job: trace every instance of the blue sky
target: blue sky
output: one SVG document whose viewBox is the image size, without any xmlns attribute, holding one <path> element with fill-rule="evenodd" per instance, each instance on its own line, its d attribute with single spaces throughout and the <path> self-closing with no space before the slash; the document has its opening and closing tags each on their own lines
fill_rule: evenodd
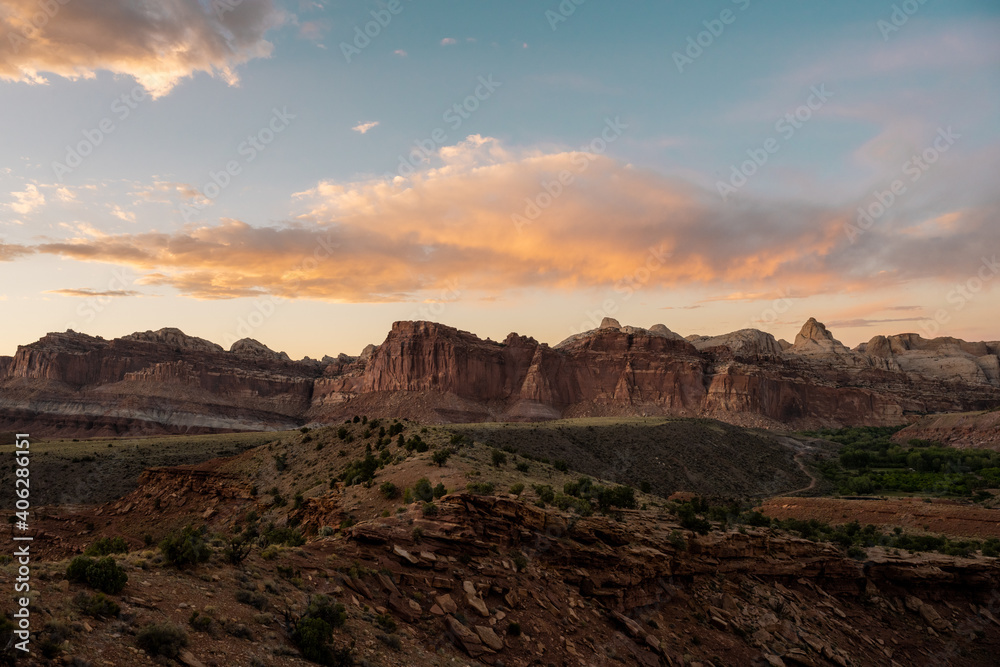
<svg viewBox="0 0 1000 667">
<path fill-rule="evenodd" d="M 379 342 L 394 319 L 431 318 L 499 339 L 513 329 L 555 344 L 604 312 L 637 326 L 662 322 L 681 333 L 719 333 L 749 325 L 789 338 L 810 315 L 822 319 L 848 344 L 903 330 L 996 339 L 994 274 L 979 270 L 998 248 L 996 176 L 1000 151 L 1000 9 L 995 2 L 629 2 L 325 2 L 245 0 L 218 14 L 220 3 L 73 0 L 35 27 L 32 1 L 15 0 L 0 22 L 0 189 L 0 296 L 0 308 L 19 325 L 0 334 L 0 353 L 67 325 L 106 337 L 171 325 L 227 345 L 242 332 L 295 356 L 357 352 L 366 342 Z M 848 234 L 857 213 L 898 179 L 906 186 L 872 228 Z M 513 221 L 562 171 L 574 178 L 526 229 Z M 342 50 L 375 11 L 392 18 L 349 63 Z M 725 198 L 719 189 L 754 153 L 768 158 Z M 101 141 L 69 174 L 55 165 L 89 136 Z M 412 171 L 397 178 L 399 161 L 421 141 L 431 149 Z M 914 179 L 905 172 L 908 159 L 929 150 L 936 159 Z M 268 124 L 281 130 L 248 161 L 247 137 L 267 138 Z M 329 233 L 332 248 L 315 266 L 301 264 Z M 209 184 L 229 164 L 236 167 L 216 196 Z M 596 141 L 610 124 L 620 128 L 610 141 Z M 939 130 L 956 137 L 932 150 Z M 688 52 L 689 38 L 705 46 Z"/>
</svg>

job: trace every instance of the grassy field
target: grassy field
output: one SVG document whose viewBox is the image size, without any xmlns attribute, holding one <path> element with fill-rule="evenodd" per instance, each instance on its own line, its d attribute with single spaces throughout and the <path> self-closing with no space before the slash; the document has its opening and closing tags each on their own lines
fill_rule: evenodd
<svg viewBox="0 0 1000 667">
<path fill-rule="evenodd" d="M 138 477 L 147 467 L 195 464 L 217 457 L 234 455 L 275 440 L 287 434 L 279 432 L 243 432 L 239 433 L 186 436 L 166 436 L 119 439 L 68 440 L 64 439 L 31 440 L 31 499 L 34 506 L 49 505 L 97 504 L 119 497 L 135 488 Z M 0 487 L 13 491 L 13 434 L 7 434 L 1 441 L 0 457 L 5 463 L 0 470 Z"/>
</svg>

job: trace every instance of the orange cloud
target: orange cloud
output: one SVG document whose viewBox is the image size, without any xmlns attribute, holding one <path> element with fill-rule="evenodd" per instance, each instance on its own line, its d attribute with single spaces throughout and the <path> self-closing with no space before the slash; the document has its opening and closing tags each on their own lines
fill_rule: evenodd
<svg viewBox="0 0 1000 667">
<path fill-rule="evenodd" d="M 33 0 L 6 0 L 0 15 L 0 79 L 40 84 L 48 82 L 43 73 L 51 73 L 71 79 L 93 78 L 98 70 L 104 70 L 133 77 L 155 97 L 167 94 L 180 80 L 197 72 L 204 72 L 219 76 L 232 85 L 238 82 L 235 67 L 252 59 L 271 55 L 272 45 L 263 38 L 266 31 L 282 23 L 285 17 L 272 0 L 217 0 L 209 4 L 194 0 L 165 0 L 137 3 L 132 0 L 54 0 L 44 3 Z"/>
<path fill-rule="evenodd" d="M 994 224 L 996 205 L 968 209 L 952 237 L 932 239 L 893 237 L 892 227 L 872 228 L 861 243 L 852 244 L 844 232 L 846 217 L 841 211 L 795 203 L 758 201 L 739 206 L 724 204 L 711 192 L 598 155 L 579 151 L 547 153 L 509 149 L 492 138 L 475 135 L 434 155 L 436 166 L 402 177 L 346 183 L 322 182 L 295 197 L 303 209 L 291 224 L 258 228 L 236 219 L 172 233 L 146 233 L 80 238 L 37 245 L 37 251 L 80 260 L 126 264 L 146 272 L 143 284 L 170 285 L 186 295 L 207 299 L 262 295 L 355 302 L 374 302 L 419 299 L 458 280 L 466 290 L 496 295 L 521 288 L 640 287 L 710 286 L 743 295 L 779 290 L 796 296 L 864 290 L 923 277 L 963 276 L 962 265 L 976 259 L 983 248 L 1000 246 L 1000 232 Z"/>
</svg>

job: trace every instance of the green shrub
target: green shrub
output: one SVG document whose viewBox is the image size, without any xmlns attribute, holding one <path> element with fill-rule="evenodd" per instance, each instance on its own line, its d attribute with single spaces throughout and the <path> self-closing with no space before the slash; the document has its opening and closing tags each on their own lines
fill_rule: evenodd
<svg viewBox="0 0 1000 667">
<path fill-rule="evenodd" d="M 391 500 L 399 496 L 399 489 L 395 484 L 389 481 L 386 481 L 380 485 L 379 490 L 382 496 L 387 499 Z"/>
<path fill-rule="evenodd" d="M 205 537 L 206 527 L 196 528 L 189 523 L 181 532 L 169 534 L 160 544 L 160 549 L 167 563 L 179 567 L 183 567 L 207 561 L 211 555 L 212 551 Z"/>
<path fill-rule="evenodd" d="M 443 496 L 447 494 L 447 490 L 443 483 L 439 482 L 433 489 L 433 494 L 435 499 L 439 499 L 443 497 Z"/>
<path fill-rule="evenodd" d="M 493 483 L 479 482 L 467 484 L 467 490 L 471 493 L 478 495 L 489 495 L 493 493 L 495 488 Z"/>
<path fill-rule="evenodd" d="M 568 465 L 566 461 L 562 460 L 555 460 L 552 465 L 557 470 L 563 472 L 568 472 Z"/>
<path fill-rule="evenodd" d="M 421 478 L 416 483 L 414 487 L 414 494 L 418 500 L 425 502 L 429 502 L 433 500 L 433 489 L 428 478 Z"/>
<path fill-rule="evenodd" d="M 422 512 L 424 516 L 436 516 L 439 510 L 435 503 L 431 502 L 425 502 L 422 507 Z"/>
<path fill-rule="evenodd" d="M 340 479 L 348 486 L 369 482 L 373 480 L 375 475 L 379 468 L 379 460 L 371 453 L 367 453 L 364 459 L 356 460 L 350 463 L 341 474 Z"/>
<path fill-rule="evenodd" d="M 533 485 L 533 489 L 543 503 L 552 503 L 556 494 L 550 485 L 537 485 Z"/>
<path fill-rule="evenodd" d="M 273 523 L 269 523 L 262 534 L 261 539 L 266 545 L 277 544 L 282 544 L 288 546 L 300 546 L 306 543 L 305 538 L 297 528 L 287 526 L 279 528 Z"/>
<path fill-rule="evenodd" d="M 526 486 L 522 483 L 516 483 L 509 488 L 509 493 L 513 495 L 520 496 Z"/>
<path fill-rule="evenodd" d="M 614 508 L 635 509 L 637 506 L 634 489 L 628 486 L 616 486 L 614 487 L 603 488 L 598 491 L 598 504 L 602 511 L 606 511 Z"/>
<path fill-rule="evenodd" d="M 163 623 L 159 624 L 150 624 L 144 627 L 137 635 L 136 642 L 139 647 L 151 656 L 162 656 L 173 659 L 177 657 L 181 650 L 188 645 L 188 638 L 186 632 L 180 627 L 171 623 Z"/>
<path fill-rule="evenodd" d="M 129 549 L 127 544 L 123 538 L 119 537 L 113 538 L 101 538 L 90 544 L 84 552 L 84 556 L 105 556 L 116 553 L 127 553 Z"/>
<path fill-rule="evenodd" d="M 108 556 L 91 563 L 86 572 L 87 584 L 91 587 L 107 594 L 119 594 L 125 587 L 129 578 L 124 568 L 117 564 L 112 557 Z"/>
<path fill-rule="evenodd" d="M 515 464 L 516 470 L 523 473 L 529 473 L 529 466 L 528 462 L 524 461 L 520 461 Z"/>
<path fill-rule="evenodd" d="M 507 459 L 506 454 L 499 450 L 493 448 L 491 455 L 492 463 L 494 467 L 501 467 L 507 463 Z"/>
<path fill-rule="evenodd" d="M 432 455 L 432 462 L 441 467 L 445 465 L 452 454 L 452 449 L 437 449 Z"/>
<path fill-rule="evenodd" d="M 342 604 L 334 603 L 325 595 L 316 595 L 311 597 L 305 613 L 296 621 L 292 634 L 292 639 L 307 660 L 323 665 L 339 666 L 354 665 L 350 649 L 335 649 L 329 645 L 333 637 L 333 629 L 342 626 L 346 620 L 346 610 Z"/>
<path fill-rule="evenodd" d="M 86 573 L 95 560 L 85 556 L 75 556 L 67 567 L 66 576 L 69 581 L 76 583 L 86 583 L 87 579 Z"/>
<path fill-rule="evenodd" d="M 397 629 L 397 625 L 394 619 L 390 614 L 387 613 L 376 616 L 375 621 L 379 627 L 388 633 L 392 633 Z"/>
<path fill-rule="evenodd" d="M 66 576 L 69 581 L 77 583 L 83 583 L 104 593 L 117 594 L 123 590 L 127 582 L 128 577 L 124 569 L 115 563 L 114 559 L 109 556 L 96 561 L 85 556 L 77 556 L 71 562 L 67 568 Z"/>
<path fill-rule="evenodd" d="M 213 631 L 215 622 L 212 617 L 201 613 L 196 610 L 190 614 L 188 621 L 189 625 L 195 630 L 201 632 L 210 633 Z"/>
<path fill-rule="evenodd" d="M 109 598 L 103 593 L 98 593 L 91 595 L 82 592 L 75 597 L 73 601 L 76 607 L 83 613 L 89 616 L 97 618 L 106 617 L 116 617 L 120 612 L 120 607 L 113 599 Z"/>
<path fill-rule="evenodd" d="M 235 593 L 235 599 L 239 602 L 253 607 L 261 611 L 266 609 L 269 602 L 268 597 L 264 594 L 259 592 L 240 589 Z"/>
</svg>

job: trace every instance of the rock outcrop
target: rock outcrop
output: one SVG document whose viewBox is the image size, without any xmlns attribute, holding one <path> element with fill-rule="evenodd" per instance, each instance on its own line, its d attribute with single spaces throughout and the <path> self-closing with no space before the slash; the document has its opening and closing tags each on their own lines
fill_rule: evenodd
<svg viewBox="0 0 1000 667">
<path fill-rule="evenodd" d="M 810 318 L 791 346 L 762 331 L 746 329 L 718 336 L 689 336 L 686 340 L 659 323 L 645 330 L 606 318 L 597 329 L 574 335 L 554 347 L 514 333 L 499 343 L 433 322 L 396 322 L 382 345 L 368 345 L 360 356 L 294 361 L 250 338 L 235 342 L 230 351 L 173 329 L 134 334 L 110 341 L 73 332 L 49 334 L 10 357 L 0 357 L 0 430 L 34 427 L 38 433 L 107 435 L 128 432 L 188 431 L 290 428 L 311 421 L 325 422 L 356 414 L 403 416 L 430 421 L 532 420 L 592 416 L 709 416 L 741 425 L 810 427 L 855 424 L 898 424 L 915 414 L 981 410 L 1000 406 L 1000 343 L 940 338 L 926 340 L 915 334 L 876 337 L 850 351 L 820 323 Z"/>
</svg>

